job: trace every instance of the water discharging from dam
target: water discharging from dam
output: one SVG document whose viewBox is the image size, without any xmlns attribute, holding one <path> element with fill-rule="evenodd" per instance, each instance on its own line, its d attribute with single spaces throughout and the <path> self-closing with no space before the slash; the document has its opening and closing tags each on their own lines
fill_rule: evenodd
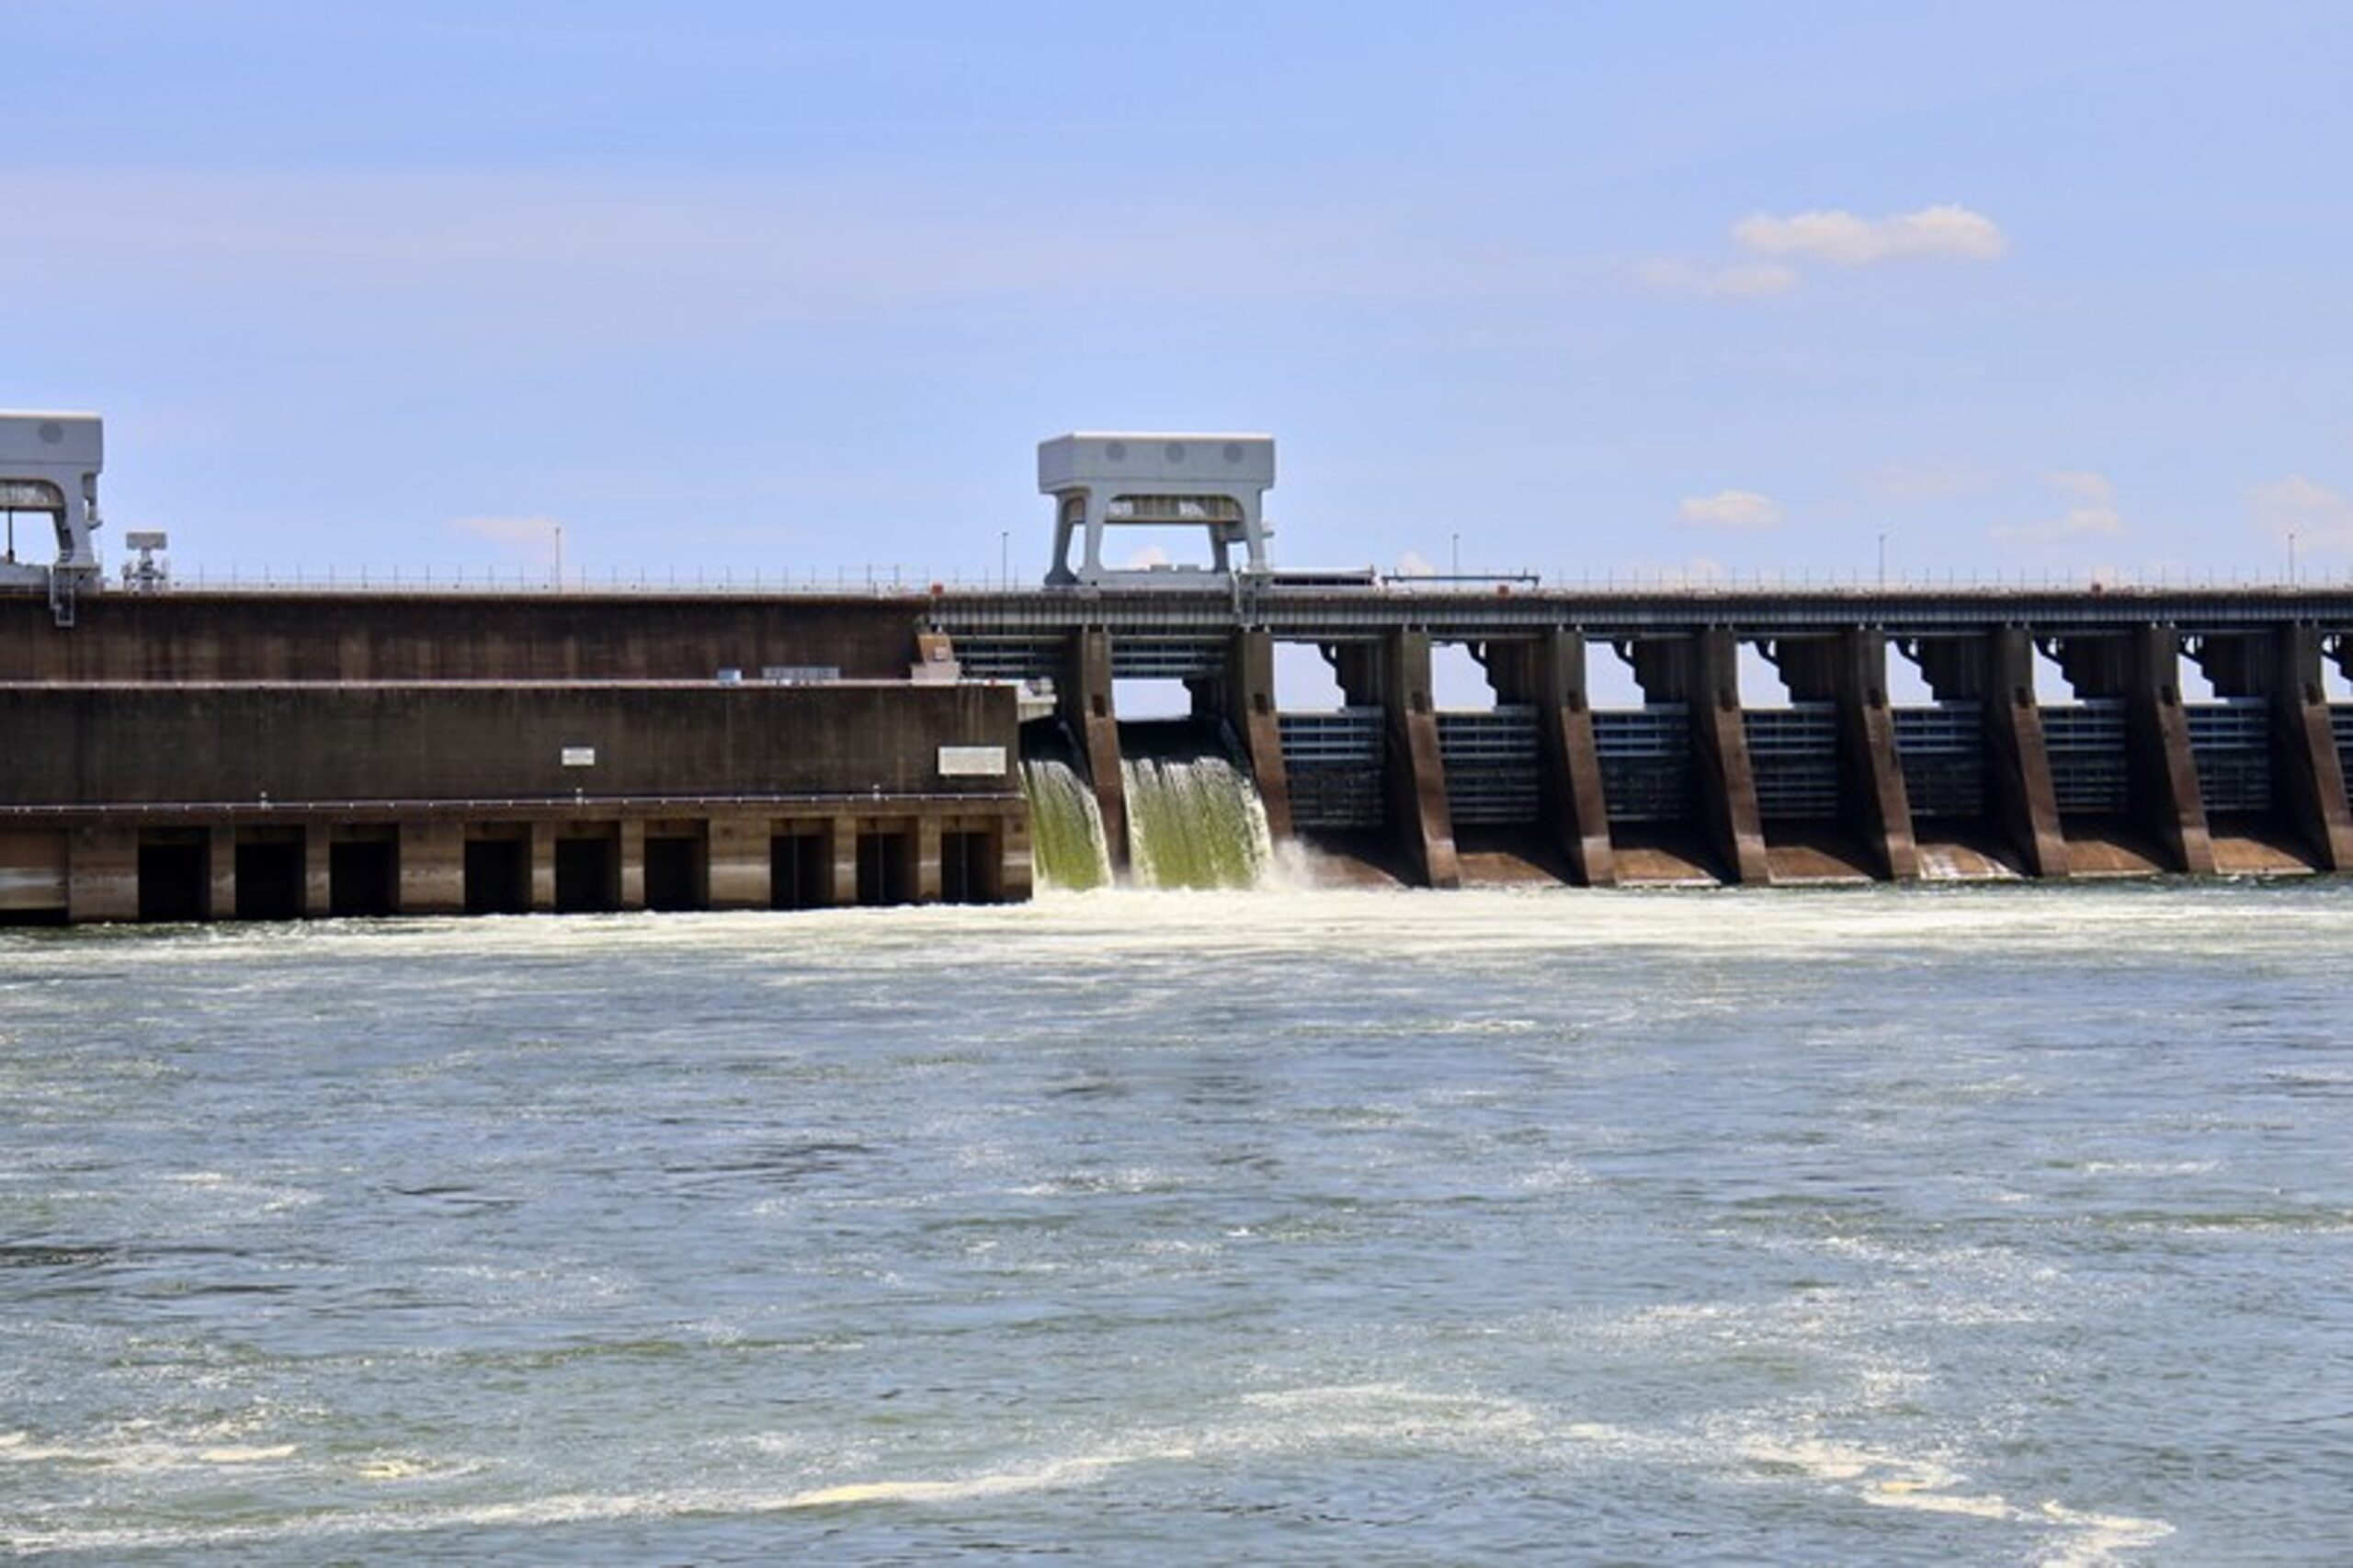
<svg viewBox="0 0 2353 1568">
<path fill-rule="evenodd" d="M 1035 872 L 1039 882 L 1069 891 L 1085 891 L 1108 885 L 1112 878 L 1103 823 L 1093 790 L 1070 762 L 1057 756 L 1025 758 L 1021 765 L 1023 787 L 1030 807 Z"/>
<path fill-rule="evenodd" d="M 1132 880 L 1140 886 L 1168 889 L 1238 888 L 1256 885 L 1274 858 L 1271 835 L 1260 799 L 1247 776 L 1222 755 L 1189 757 L 1131 756 L 1122 760 L 1129 816 Z"/>
<path fill-rule="evenodd" d="M 1121 761 L 1130 836 L 1130 881 L 1140 887 L 1165 889 L 1241 888 L 1257 885 L 1275 858 L 1271 835 L 1262 804 L 1247 774 L 1220 752 L 1197 753 L 1176 748 L 1156 755 L 1148 750 Z M 1023 758 L 1021 780 L 1031 809 L 1034 865 L 1040 883 L 1067 891 L 1084 891 L 1108 885 L 1114 881 L 1097 798 L 1078 768 L 1067 758 L 1047 751 Z"/>
</svg>

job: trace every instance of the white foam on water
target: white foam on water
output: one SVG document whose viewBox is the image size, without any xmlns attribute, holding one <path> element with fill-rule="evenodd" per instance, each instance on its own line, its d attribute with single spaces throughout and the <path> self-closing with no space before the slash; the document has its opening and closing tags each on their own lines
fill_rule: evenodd
<svg viewBox="0 0 2353 1568">
<path fill-rule="evenodd" d="M 776 1506 L 783 1509 L 835 1507 L 882 1503 L 941 1504 L 1091 1484 L 1116 1469 L 1150 1460 L 1186 1460 L 1194 1456 L 1188 1449 L 1164 1449 L 1082 1456 L 1031 1466 L 942 1480 L 899 1479 L 835 1484 L 790 1494 Z"/>
<path fill-rule="evenodd" d="M 244 1465 L 291 1458 L 298 1450 L 293 1443 L 258 1446 L 219 1446 L 198 1450 L 197 1458 L 205 1463 L 222 1465 Z"/>
<path fill-rule="evenodd" d="M 2166 1521 L 2078 1512 L 2052 1500 L 2033 1509 L 2012 1505 L 2001 1495 L 1962 1490 L 1967 1476 L 1940 1460 L 1808 1437 L 1757 1436 L 1739 1441 L 1734 1451 L 1746 1462 L 1791 1472 L 1807 1482 L 1844 1491 L 1869 1506 L 1922 1512 L 2031 1528 L 2039 1537 L 2054 1525 L 2065 1533 L 2037 1559 L 2048 1568 L 2103 1568 L 2119 1561 L 2119 1554 L 2146 1547 L 2174 1533 Z"/>
<path fill-rule="evenodd" d="M 224 1466 L 248 1466 L 290 1460 L 300 1451 L 295 1444 L 204 1444 L 141 1439 L 110 1442 L 46 1443 L 32 1441 L 28 1434 L 20 1432 L 0 1437 L 0 1463 L 31 1465 L 49 1464 L 139 1473 L 158 1472 Z"/>
<path fill-rule="evenodd" d="M 1906 1509 L 2029 1530 L 2041 1539 L 2039 1561 L 2056 1568 L 2102 1568 L 2173 1533 L 2165 1521 L 2076 1511 L 2052 1500 L 2029 1510 L 1965 1488 L 1966 1476 L 1943 1460 L 1825 1439 L 1806 1432 L 1748 1431 L 1730 1437 L 1684 1429 L 1653 1430 L 1555 1415 L 1524 1401 L 1392 1381 L 1302 1385 L 1242 1393 L 1233 1417 L 1188 1431 L 1136 1431 L 1064 1454 L 955 1473 L 876 1476 L 774 1490 L 700 1486 L 606 1494 L 575 1492 L 506 1500 L 348 1509 L 269 1522 L 222 1526 L 79 1528 L 15 1533 L 10 1545 L 23 1550 L 109 1552 L 222 1548 L 284 1541 L 389 1539 L 461 1529 L 549 1528 L 604 1522 L 891 1507 L 935 1508 L 1099 1485 L 1124 1469 L 1151 1464 L 1217 1464 L 1337 1452 L 1462 1450 L 1516 1465 L 1549 1457 L 1556 1464 L 1581 1453 L 1707 1473 L 1730 1464 L 1749 1480 L 1826 1488 L 1870 1507 Z M 437 1467 L 406 1454 L 383 1454 L 346 1472 L 388 1483 L 430 1475 Z M 235 1465 L 294 1457 L 293 1444 L 198 1450 L 196 1459 Z M 80 1452 L 43 1448 L 17 1431 L 0 1435 L 0 1459 Z M 781 1458 L 802 1447 L 796 1438 L 777 1450 Z"/>
<path fill-rule="evenodd" d="M 2072 1538 L 2061 1542 L 2057 1551 L 2041 1558 L 2042 1568 L 2108 1568 L 2122 1560 L 2120 1554 L 2136 1551 L 2155 1544 L 2175 1533 L 2174 1527 L 2164 1520 L 2074 1511 L 2053 1501 L 2046 1501 L 2040 1510 L 2044 1517 L 2073 1531 Z"/>
<path fill-rule="evenodd" d="M 1863 1493 L 1863 1500 L 1874 1506 L 1963 1516 L 1991 1520 L 2014 1521 L 2027 1517 L 1998 1495 L 1975 1496 L 1925 1490 L 1901 1480 L 1878 1483 Z"/>
</svg>

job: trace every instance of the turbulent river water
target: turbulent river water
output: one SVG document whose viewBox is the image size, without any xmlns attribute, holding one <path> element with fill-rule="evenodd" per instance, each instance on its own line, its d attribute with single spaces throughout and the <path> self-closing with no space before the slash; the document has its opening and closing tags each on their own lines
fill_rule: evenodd
<svg viewBox="0 0 2353 1568">
<path fill-rule="evenodd" d="M 0 1550 L 96 1562 L 990 1561 L 1063 1552 L 1077 1562 L 2302 1562 L 2340 1560 L 2353 1520 L 2353 886 L 2146 884 L 1694 892 L 1104 892 L 996 908 L 6 933 L 0 956 Z"/>
</svg>

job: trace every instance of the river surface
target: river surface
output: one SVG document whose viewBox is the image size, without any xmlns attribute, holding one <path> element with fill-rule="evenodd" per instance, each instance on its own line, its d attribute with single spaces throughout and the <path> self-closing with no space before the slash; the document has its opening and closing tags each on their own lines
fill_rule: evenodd
<svg viewBox="0 0 2353 1568">
<path fill-rule="evenodd" d="M 994 1561 L 1057 1554 L 1081 1562 L 2301 1563 L 2345 1560 L 2353 1507 L 2353 884 L 2171 884 L 1756 892 L 1065 893 L 1021 908 L 387 923 L 0 934 L 0 1551 L 101 1562 Z"/>
</svg>

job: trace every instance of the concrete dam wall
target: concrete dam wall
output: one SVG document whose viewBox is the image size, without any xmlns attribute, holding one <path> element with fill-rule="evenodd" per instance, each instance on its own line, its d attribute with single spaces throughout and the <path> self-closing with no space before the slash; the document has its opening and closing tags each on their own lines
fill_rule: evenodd
<svg viewBox="0 0 2353 1568">
<path fill-rule="evenodd" d="M 1013 771 L 1019 737 L 1012 687 L 938 679 L 908 603 L 676 601 L 170 595 L 89 600 L 71 628 L 52 625 L 40 605 L 0 600 L 0 916 L 21 921 L 257 918 L 330 915 L 780 907 L 1027 898 L 1030 884 L 1028 812 Z"/>
<path fill-rule="evenodd" d="M 1438 887 L 1505 875 L 1580 883 L 2344 871 L 2353 861 L 2346 773 L 2353 713 L 2328 701 L 2322 673 L 2353 644 L 2353 597 L 2340 592 L 1585 595 L 1292 588 L 1237 578 L 1222 591 L 1063 590 L 858 597 L 153 592 L 92 595 L 65 626 L 37 598 L 0 599 L 0 918 L 25 922 L 514 910 L 774 907 L 1029 897 L 1037 873 L 1022 759 L 1053 758 L 1058 835 L 1079 824 L 1107 872 L 1138 881 L 1228 862 L 1219 831 L 1304 848 L 1323 866 Z M 1199 755 L 1175 756 L 1117 712 L 1116 686 L 1137 677 L 1184 684 Z M 1337 710 L 1287 710 L 1274 676 L 1280 643 L 1313 645 L 1342 693 Z M 1476 657 L 1493 702 L 1442 710 L 1432 694 L 1432 648 L 1452 644 Z M 1596 708 L 1587 666 L 1605 652 L 1631 669 L 1640 704 Z M 1744 647 L 1771 661 L 1790 700 L 1754 708 L 1739 688 Z M 1887 672 L 1898 658 L 1916 668 L 1933 701 L 1891 703 Z M 2037 700 L 2037 661 L 2074 700 Z M 2183 700 L 2188 667 L 2202 672 L 2215 700 Z"/>
</svg>

